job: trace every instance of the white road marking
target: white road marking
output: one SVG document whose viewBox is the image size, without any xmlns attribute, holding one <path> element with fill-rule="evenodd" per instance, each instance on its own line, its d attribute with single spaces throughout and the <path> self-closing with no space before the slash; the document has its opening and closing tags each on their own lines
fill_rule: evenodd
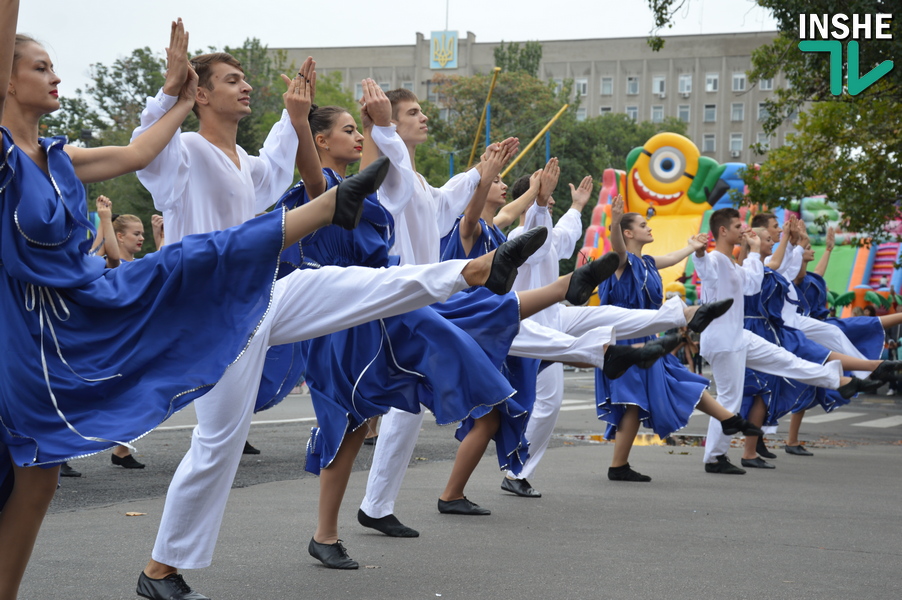
<svg viewBox="0 0 902 600">
<path fill-rule="evenodd" d="M 865 413 L 838 411 L 832 412 L 810 417 L 806 415 L 803 420 L 803 424 L 815 424 L 824 423 L 858 417 L 866 415 Z"/>
<path fill-rule="evenodd" d="M 875 428 L 887 428 L 902 425 L 902 416 L 893 416 L 884 418 L 852 424 L 853 426 Z"/>
<path fill-rule="evenodd" d="M 590 402 L 591 403 L 577 404 L 562 407 L 559 411 L 567 411 L 582 410 L 595 409 L 595 404 Z"/>
</svg>

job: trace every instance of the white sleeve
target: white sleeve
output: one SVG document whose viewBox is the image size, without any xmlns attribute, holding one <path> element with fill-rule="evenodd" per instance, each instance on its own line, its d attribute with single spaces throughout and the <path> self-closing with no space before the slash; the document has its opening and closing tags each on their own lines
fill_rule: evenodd
<svg viewBox="0 0 902 600">
<path fill-rule="evenodd" d="M 449 233 L 454 226 L 458 216 L 460 216 L 466 208 L 482 176 L 477 169 L 473 168 L 452 178 L 439 189 L 431 188 L 433 194 L 438 200 L 436 217 L 440 234 L 443 237 Z"/>
<path fill-rule="evenodd" d="M 190 158 L 180 139 L 180 130 L 177 130 L 169 142 L 147 167 L 136 172 L 137 176 L 142 185 L 152 194 L 155 209 L 162 211 L 171 208 L 182 196 L 188 180 Z M 176 104 L 178 97 L 164 94 L 161 88 L 155 97 L 147 97 L 146 108 L 142 111 L 140 125 L 133 132 L 131 137 L 132 141 L 152 126 Z"/>
<path fill-rule="evenodd" d="M 759 253 L 755 252 L 750 252 L 744 260 L 740 270 L 742 277 L 743 295 L 747 296 L 756 294 L 760 292 L 764 274 L 764 266 Z"/>
<path fill-rule="evenodd" d="M 548 236 L 542 246 L 526 260 L 525 264 L 534 266 L 539 264 L 546 258 L 553 244 L 554 233 L 554 228 L 551 213 L 547 206 L 543 207 L 533 202 L 527 210 L 524 216 L 524 220 L 523 233 L 537 227 L 545 227 L 548 231 Z"/>
<path fill-rule="evenodd" d="M 572 255 L 576 245 L 582 234 L 582 227 L 581 212 L 571 208 L 558 220 L 553 229 L 553 243 L 559 257 L 568 257 Z"/>
<path fill-rule="evenodd" d="M 801 246 L 789 245 L 782 262 L 777 272 L 784 276 L 787 280 L 791 282 L 797 277 L 803 261 L 804 250 Z"/>
<path fill-rule="evenodd" d="M 374 126 L 371 133 L 371 139 L 375 143 L 381 154 L 388 157 L 392 166 L 385 180 L 379 190 L 379 201 L 392 215 L 396 216 L 402 213 L 407 204 L 413 197 L 414 187 L 417 183 L 417 176 L 411 164 L 408 149 L 396 132 L 396 126 L 392 124 L 388 127 Z"/>
<path fill-rule="evenodd" d="M 283 109 L 281 118 L 270 130 L 258 157 L 248 156 L 255 193 L 254 213 L 261 213 L 273 205 L 293 182 L 295 164 L 298 145 L 297 133 L 290 120 L 287 110 Z"/>
</svg>

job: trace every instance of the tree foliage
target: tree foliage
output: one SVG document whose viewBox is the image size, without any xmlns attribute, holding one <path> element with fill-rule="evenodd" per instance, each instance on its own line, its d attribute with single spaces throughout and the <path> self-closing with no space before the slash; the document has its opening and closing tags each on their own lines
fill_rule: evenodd
<svg viewBox="0 0 902 600">
<path fill-rule="evenodd" d="M 537 41 L 527 41 L 521 49 L 519 42 L 511 42 L 506 47 L 503 40 L 494 50 L 495 66 L 508 73 L 521 72 L 537 77 L 543 53 L 542 45 Z"/>
<path fill-rule="evenodd" d="M 758 0 L 758 4 L 770 10 L 778 25 L 779 34 L 773 42 L 753 51 L 749 81 L 754 84 L 782 73 L 790 85 L 773 91 L 773 99 L 766 102 L 768 116 L 763 125 L 767 133 L 772 133 L 790 117 L 798 113 L 794 134 L 788 134 L 784 145 L 768 151 L 760 169 L 747 168 L 745 178 L 750 194 L 741 200 L 748 203 L 787 206 L 804 196 L 826 193 L 844 215 L 847 229 L 867 237 L 886 238 L 886 223 L 901 218 L 902 178 L 902 69 L 899 64 L 875 84 L 857 95 L 832 96 L 830 92 L 830 61 L 828 53 L 807 53 L 799 50 L 799 13 L 859 15 L 898 12 L 898 3 L 887 0 L 819 0 L 814 8 L 809 0 Z M 902 33 L 895 18 L 889 28 L 893 40 L 859 40 L 860 71 L 863 75 L 882 62 L 902 55 Z M 674 13 L 661 10 L 675 3 L 666 0 L 647 0 L 657 17 L 672 19 Z"/>
</svg>

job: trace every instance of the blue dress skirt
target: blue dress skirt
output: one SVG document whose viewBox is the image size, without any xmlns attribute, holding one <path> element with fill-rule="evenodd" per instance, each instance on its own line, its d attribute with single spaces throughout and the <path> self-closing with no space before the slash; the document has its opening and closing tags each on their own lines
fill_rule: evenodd
<svg viewBox="0 0 902 600">
<path fill-rule="evenodd" d="M 745 328 L 772 343 L 807 361 L 823 364 L 831 353 L 828 349 L 806 338 L 800 330 L 785 326 L 781 315 L 790 284 L 783 276 L 765 266 L 761 289 L 758 294 L 744 297 L 745 311 Z M 744 395 L 740 415 L 747 417 L 756 396 L 760 396 L 765 403 L 766 411 L 764 425 L 776 425 L 779 418 L 794 410 L 826 397 L 826 390 L 788 379 L 746 368 Z"/>
<path fill-rule="evenodd" d="M 283 236 L 283 211 L 277 211 L 226 231 L 188 237 L 142 259 L 108 270 L 103 259 L 88 254 L 94 229 L 88 221 L 85 192 L 64 149 L 65 137 L 40 140 L 47 154 L 50 177 L 15 145 L 7 129 L 1 128 L 3 153 L 0 157 L 0 294 L 3 298 L 0 321 L 0 507 L 12 485 L 12 466 L 49 466 L 102 451 L 141 437 L 212 387 L 244 349 L 269 307 Z"/>
<path fill-rule="evenodd" d="M 595 369 L 597 417 L 607 423 L 605 437 L 610 440 L 615 436 L 617 427 L 628 407 L 637 406 L 641 423 L 663 439 L 686 425 L 709 382 L 706 378 L 692 373 L 673 355 L 668 354 L 647 370 L 632 366 L 619 379 L 611 380 L 605 377 L 601 369 Z M 660 309 L 664 295 L 662 282 L 652 256 L 637 256 L 628 252 L 628 262 L 619 278 L 611 277 L 599 286 L 599 303 L 635 309 Z M 617 345 L 629 345 L 651 341 L 655 335 L 641 338 L 618 340 Z"/>
<path fill-rule="evenodd" d="M 457 294 L 445 302 L 300 343 L 306 374 L 319 425 L 309 441 L 306 469 L 315 474 L 332 462 L 345 435 L 391 407 L 417 414 L 424 404 L 434 413 L 438 425 L 461 423 L 497 406 L 506 417 L 502 423 L 503 434 L 495 438 L 500 467 L 519 470 L 526 459 L 525 409 L 517 404 L 519 397 L 498 370 L 519 327 L 519 309 L 515 295 L 500 297 L 490 293 L 486 296 Z M 374 195 L 366 199 L 361 224 L 351 232 L 332 225 L 317 231 L 282 253 L 282 272 L 298 268 L 317 268 L 323 265 L 386 267 L 393 262 L 388 252 L 391 245 L 393 221 Z M 289 208 L 308 201 L 303 183 L 296 184 L 279 202 Z M 329 187 L 337 184 L 341 178 L 331 170 L 323 169 Z"/>
</svg>

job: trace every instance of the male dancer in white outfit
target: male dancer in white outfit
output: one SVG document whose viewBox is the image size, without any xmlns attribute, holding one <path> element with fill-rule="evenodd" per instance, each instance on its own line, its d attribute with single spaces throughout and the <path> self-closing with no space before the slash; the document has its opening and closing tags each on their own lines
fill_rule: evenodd
<svg viewBox="0 0 902 600">
<path fill-rule="evenodd" d="M 268 347 L 317 337 L 379 318 L 400 314 L 447 298 L 473 281 L 474 266 L 458 260 L 455 264 L 383 269 L 325 267 L 317 270 L 299 270 L 275 282 L 269 310 L 245 350 L 213 388 L 195 402 L 198 421 L 190 447 L 171 482 L 152 558 L 138 580 L 138 595 L 155 600 L 206 600 L 205 596 L 191 590 L 176 570 L 207 567 L 211 562 L 227 499 L 247 436 Z M 191 233 L 229 228 L 249 219 L 274 203 L 291 182 L 299 134 L 310 136 L 306 116 L 309 109 L 309 93 L 300 93 L 314 64 L 308 59 L 295 81 L 284 78 L 289 87 L 284 97 L 286 110 L 267 138 L 261 157 L 250 157 L 236 145 L 237 122 L 249 113 L 249 86 L 238 61 L 225 53 L 195 57 L 193 64 L 200 78 L 195 108 L 201 124 L 199 133 L 177 133 L 156 160 L 138 175 L 153 195 L 156 207 L 164 211 L 169 244 Z M 156 98 L 149 98 L 136 138 L 175 102 L 174 91 L 189 69 L 186 56 L 181 64 L 170 64 L 165 85 Z M 328 298 L 342 298 L 342 302 L 329 302 Z"/>
<path fill-rule="evenodd" d="M 724 316 L 714 321 L 701 335 L 700 346 L 701 354 L 711 365 L 719 403 L 731 412 L 738 412 L 742 403 L 745 367 L 797 380 L 803 383 L 837 390 L 845 397 L 849 397 L 875 383 L 843 376 L 840 361 L 830 361 L 822 365 L 806 361 L 743 328 L 744 311 L 742 303 L 736 302 Z M 736 209 L 726 208 L 711 213 L 710 228 L 715 238 L 716 249 L 708 254 L 704 248 L 695 253 L 695 266 L 702 283 L 702 296 L 705 301 L 754 295 L 760 291 L 763 277 L 763 264 L 759 256 L 760 238 L 752 231 L 743 233 L 742 222 Z M 710 419 L 704 456 L 706 473 L 745 474 L 745 470 L 733 465 L 726 456 L 731 439 L 724 435 L 719 421 Z M 734 262 L 732 255 L 733 248 L 746 235 L 751 252 L 741 267 Z"/>
</svg>

